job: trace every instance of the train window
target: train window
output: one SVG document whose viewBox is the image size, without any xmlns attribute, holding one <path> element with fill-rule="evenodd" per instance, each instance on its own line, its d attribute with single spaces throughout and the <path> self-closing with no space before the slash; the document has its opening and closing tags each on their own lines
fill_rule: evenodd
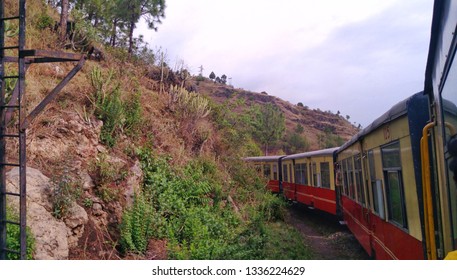
<svg viewBox="0 0 457 280">
<path fill-rule="evenodd" d="M 313 186 L 314 182 L 313 181 L 313 176 L 312 165 L 313 164 L 309 163 L 309 175 L 310 173 L 309 184 L 311 186 Z"/>
<path fill-rule="evenodd" d="M 283 181 L 285 182 L 289 182 L 288 177 L 287 164 L 284 164 L 283 167 Z"/>
<path fill-rule="evenodd" d="M 311 163 L 313 164 L 310 164 L 312 180 L 312 186 L 318 186 L 320 182 L 318 182 L 317 174 L 317 170 L 316 163 Z"/>
<path fill-rule="evenodd" d="M 321 162 L 320 165 L 321 175 L 322 187 L 326 188 L 330 188 L 330 166 L 328 162 Z"/>
<path fill-rule="evenodd" d="M 388 212 L 388 219 L 404 228 L 407 228 L 407 222 L 405 202 L 402 179 L 402 174 L 400 156 L 400 146 L 399 142 L 396 142 L 381 148 L 383 167 L 384 176 L 386 184 L 386 189 Z"/>
<path fill-rule="evenodd" d="M 278 180 L 278 168 L 277 164 L 273 164 L 273 180 Z"/>
<path fill-rule="evenodd" d="M 355 172 L 355 176 L 357 191 L 357 199 L 361 204 L 365 206 L 365 196 L 364 192 L 363 179 L 361 161 L 361 155 L 357 155 L 354 160 Z"/>
<path fill-rule="evenodd" d="M 348 189 L 349 182 L 348 181 L 347 164 L 347 160 L 343 160 L 342 163 L 342 169 L 341 171 L 343 175 L 343 192 L 346 196 L 347 195 L 349 194 Z"/>
<path fill-rule="evenodd" d="M 457 133 L 457 69 L 457 65 L 454 58 L 449 69 L 449 71 L 441 92 L 441 98 L 442 110 L 444 117 L 446 143 L 449 143 L 449 139 Z M 452 232 L 454 243 L 454 249 L 457 249 L 457 184 L 456 186 L 457 171 L 456 164 L 457 160 L 455 148 L 455 145 L 448 145 L 445 148 L 446 152 L 445 157 L 446 157 L 447 173 L 446 175 L 449 198 L 449 207 Z M 451 147 L 451 151 L 447 149 Z"/>
<path fill-rule="evenodd" d="M 264 176 L 270 179 L 271 175 L 271 168 L 270 164 L 265 164 L 263 167 L 264 172 Z"/>
<path fill-rule="evenodd" d="M 295 167 L 295 183 L 303 185 L 305 185 L 308 183 L 307 176 L 307 165 L 304 163 L 300 163 L 302 164 L 296 164 Z"/>
<path fill-rule="evenodd" d="M 255 167 L 256 172 L 257 171 L 260 175 L 261 173 L 262 168 L 260 164 L 255 164 L 254 169 Z"/>
<path fill-rule="evenodd" d="M 384 195 L 382 185 L 382 180 L 379 179 L 375 181 L 373 185 L 374 189 L 373 192 L 376 193 L 375 202 L 376 200 L 377 207 L 376 205 L 377 213 L 383 219 L 385 219 L 384 200 Z"/>
<path fill-rule="evenodd" d="M 445 82 L 443 88 L 441 92 L 441 103 L 443 108 L 440 108 L 444 114 L 444 119 L 446 123 L 446 140 L 449 140 L 449 137 L 457 133 L 456 129 L 457 127 L 457 95 L 456 91 L 457 87 L 457 64 L 453 63 L 450 69 Z"/>
<path fill-rule="evenodd" d="M 382 148 L 382 152 L 383 168 L 401 168 L 400 153 L 400 149 L 399 142 L 394 142 L 396 143 L 390 144 Z"/>
<path fill-rule="evenodd" d="M 376 213 L 383 219 L 385 218 L 384 211 L 384 195 L 382 189 L 382 181 L 376 178 L 375 163 L 373 150 L 369 150 L 371 151 L 368 151 L 368 162 L 370 175 L 371 189 L 372 194 L 373 198 L 373 211 Z"/>
<path fill-rule="evenodd" d="M 348 158 L 347 161 L 348 182 L 349 192 L 349 196 L 353 199 L 355 199 L 355 191 L 353 175 L 354 170 L 353 169 L 353 165 L 352 158 Z"/>
<path fill-rule="evenodd" d="M 290 182 L 293 182 L 293 173 L 292 164 L 289 164 L 289 172 Z"/>
</svg>

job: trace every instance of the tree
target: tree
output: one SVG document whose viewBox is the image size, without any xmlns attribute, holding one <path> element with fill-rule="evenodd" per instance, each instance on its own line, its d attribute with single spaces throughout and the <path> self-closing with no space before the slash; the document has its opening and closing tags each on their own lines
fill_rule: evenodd
<svg viewBox="0 0 457 280">
<path fill-rule="evenodd" d="M 128 53 L 132 55 L 134 43 L 133 34 L 136 27 L 136 25 L 141 18 L 144 18 L 150 29 L 157 31 L 157 24 L 161 24 L 161 19 L 165 17 L 165 0 L 120 0 L 120 10 L 124 12 L 123 17 L 127 23 L 128 27 L 128 43 L 129 41 Z"/>
<path fill-rule="evenodd" d="M 281 139 L 285 130 L 285 118 L 283 113 L 278 106 L 269 103 L 259 109 L 259 106 L 253 107 L 254 118 L 252 123 L 253 131 L 253 135 L 264 147 L 265 155 L 269 154 L 268 153 L 268 147 L 275 144 L 279 139 Z"/>
<path fill-rule="evenodd" d="M 318 135 L 318 139 L 319 145 L 321 149 L 336 147 L 343 145 L 345 141 L 340 136 L 335 134 L 329 129 L 325 129 L 324 133 L 322 133 Z"/>
<path fill-rule="evenodd" d="M 302 134 L 304 131 L 304 127 L 300 124 L 298 123 L 295 129 L 294 128 L 294 132 L 298 134 Z"/>
<path fill-rule="evenodd" d="M 285 149 L 288 154 L 293 154 L 301 152 L 305 152 L 309 150 L 310 145 L 308 141 L 305 137 L 300 134 L 296 132 L 294 132 L 288 137 L 286 137 L 285 141 L 286 141 L 285 145 Z"/>
<path fill-rule="evenodd" d="M 216 76 L 214 72 L 211 72 L 209 76 L 210 79 L 213 80 L 217 77 Z"/>
<path fill-rule="evenodd" d="M 67 25 L 69 13 L 69 0 L 62 0 L 61 3 L 61 11 L 59 29 L 59 39 L 62 44 L 65 44 L 67 32 Z"/>
<path fill-rule="evenodd" d="M 222 84 L 226 84 L 227 78 L 227 77 L 224 73 L 221 77 L 221 82 Z"/>
</svg>

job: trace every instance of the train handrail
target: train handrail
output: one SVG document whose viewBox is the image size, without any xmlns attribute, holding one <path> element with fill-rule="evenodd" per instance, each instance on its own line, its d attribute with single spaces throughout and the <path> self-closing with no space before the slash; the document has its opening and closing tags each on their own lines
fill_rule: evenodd
<svg viewBox="0 0 457 280">
<path fill-rule="evenodd" d="M 421 148 L 421 162 L 422 172 L 423 192 L 424 214 L 425 234 L 427 255 L 428 259 L 433 260 L 437 260 L 436 247 L 436 243 L 434 229 L 433 205 L 431 191 L 431 182 L 429 148 L 428 135 L 429 137 L 429 130 L 436 126 L 436 122 L 430 122 L 423 128 L 421 142 L 420 140 Z"/>
</svg>

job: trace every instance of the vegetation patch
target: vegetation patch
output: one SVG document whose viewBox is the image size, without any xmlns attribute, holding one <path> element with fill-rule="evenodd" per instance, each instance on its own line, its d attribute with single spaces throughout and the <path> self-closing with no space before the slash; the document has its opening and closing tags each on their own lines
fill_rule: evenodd
<svg viewBox="0 0 457 280">
<path fill-rule="evenodd" d="M 7 231 L 6 242 L 8 245 L 8 249 L 19 252 L 20 250 L 20 227 L 16 225 L 7 225 Z M 27 244 L 26 253 L 26 260 L 33 260 L 33 254 L 35 250 L 35 240 L 31 232 L 29 226 L 26 229 L 26 246 Z M 7 220 L 12 221 L 19 221 L 19 214 L 14 210 L 7 207 Z M 20 255 L 13 253 L 8 252 L 6 258 L 9 260 L 20 260 Z"/>
<path fill-rule="evenodd" d="M 277 197 L 265 192 L 263 185 L 251 186 L 251 196 L 244 199 L 252 201 L 251 205 L 240 209 L 236 207 L 235 203 L 223 189 L 220 182 L 214 165 L 207 160 L 195 160 L 180 169 L 173 169 L 169 164 L 167 158 L 155 156 L 150 150 L 144 149 L 139 151 L 144 177 L 144 184 L 142 190 L 135 195 L 133 205 L 124 211 L 121 227 L 121 249 L 124 253 L 129 252 L 144 254 L 150 239 L 167 239 L 168 257 L 174 259 L 268 259 L 271 255 L 271 249 L 268 244 L 275 242 L 279 243 L 282 233 L 275 233 L 277 229 L 270 229 L 270 222 L 282 224 L 281 220 L 284 203 Z M 305 254 L 294 252 L 292 255 L 286 254 L 282 257 L 293 258 L 299 256 L 304 258 Z M 301 238 L 290 241 L 293 247 L 302 248 L 294 243 L 300 242 Z"/>
</svg>

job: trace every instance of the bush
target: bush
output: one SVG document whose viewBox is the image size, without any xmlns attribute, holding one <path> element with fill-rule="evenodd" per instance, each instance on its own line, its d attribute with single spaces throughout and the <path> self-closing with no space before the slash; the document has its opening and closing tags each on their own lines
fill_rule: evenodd
<svg viewBox="0 0 457 280">
<path fill-rule="evenodd" d="M 103 124 L 100 137 L 102 142 L 112 148 L 116 143 L 117 135 L 125 123 L 124 112 L 124 105 L 121 100 L 121 91 L 119 85 L 112 86 L 114 71 L 109 71 L 105 76 L 99 67 L 94 67 L 90 73 L 90 77 L 91 83 L 95 91 L 89 98 L 94 107 L 94 112 L 98 118 L 102 120 Z"/>
<path fill-rule="evenodd" d="M 134 195 L 134 200 L 132 206 L 124 211 L 120 228 L 121 237 L 120 241 L 121 249 L 124 253 L 128 251 L 136 253 L 142 253 L 146 251 L 149 239 L 152 237 L 161 238 L 163 233 L 159 230 L 164 226 L 165 220 L 161 217 L 150 203 L 150 199 L 142 192 Z"/>
<path fill-rule="evenodd" d="M 95 187 L 95 192 L 97 196 L 101 198 L 105 202 L 117 201 L 121 190 L 118 187 L 121 183 L 127 176 L 128 172 L 125 165 L 121 162 L 114 162 L 108 159 L 108 157 L 106 154 L 100 153 L 97 157 L 91 164 L 89 167 L 89 170 L 94 181 Z"/>
<path fill-rule="evenodd" d="M 60 219 L 64 218 L 67 214 L 73 203 L 81 196 L 82 190 L 80 186 L 80 182 L 71 178 L 68 174 L 64 173 L 63 175 L 53 179 L 52 183 L 54 186 L 53 190 L 53 194 L 51 200 L 53 207 L 53 211 L 52 213 L 55 218 Z"/>
<path fill-rule="evenodd" d="M 39 30 L 43 30 L 48 28 L 52 28 L 54 24 L 54 20 L 48 14 L 44 13 L 42 13 L 38 18 L 36 25 L 36 26 Z"/>
<path fill-rule="evenodd" d="M 214 161 L 200 158 L 192 161 L 182 168 L 172 169 L 166 157 L 157 157 L 148 149 L 142 149 L 138 151 L 144 176 L 144 181 L 141 191 L 136 194 L 132 207 L 124 211 L 120 231 L 122 252 L 144 253 L 150 239 L 167 239 L 168 258 L 176 259 L 267 259 L 272 249 L 267 244 L 271 242 L 278 243 L 284 232 L 271 234 L 270 224 L 282 220 L 284 213 L 284 202 L 274 195 L 267 193 L 253 170 L 239 163 L 232 174 L 236 174 L 226 187 L 233 194 L 239 207 L 235 210 L 234 202 L 228 196 L 220 182 L 224 182 Z M 302 248 L 296 244 L 303 239 L 292 240 L 289 248 Z M 286 259 L 289 255 L 285 253 L 281 256 Z"/>
<path fill-rule="evenodd" d="M 20 227 L 16 225 L 7 226 L 7 231 L 6 242 L 9 249 L 15 251 L 20 251 Z M 28 226 L 26 229 L 26 260 L 33 260 L 33 254 L 35 250 L 35 240 Z M 13 210 L 7 207 L 7 220 L 12 221 L 19 221 L 19 215 Z M 7 253 L 6 259 L 11 260 L 16 260 L 20 259 L 20 255 L 12 253 Z"/>
</svg>

